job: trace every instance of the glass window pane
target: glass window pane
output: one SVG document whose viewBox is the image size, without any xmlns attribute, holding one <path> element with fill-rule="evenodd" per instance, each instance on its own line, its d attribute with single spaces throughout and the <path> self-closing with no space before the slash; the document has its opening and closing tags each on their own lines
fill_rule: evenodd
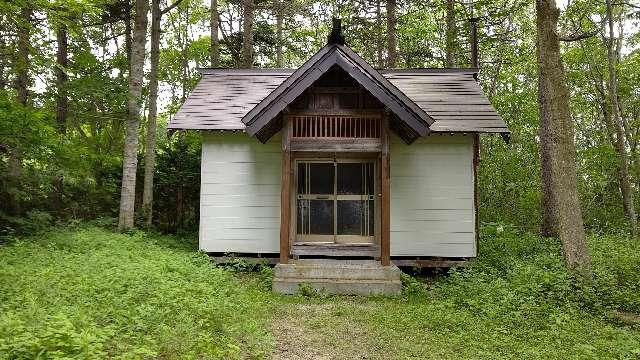
<svg viewBox="0 0 640 360">
<path fill-rule="evenodd" d="M 369 225 L 369 231 L 368 236 L 373 236 L 375 232 L 374 227 L 375 229 L 375 219 L 374 215 L 375 211 L 375 204 L 374 200 L 369 200 L 368 203 L 369 209 L 368 207 Z"/>
<path fill-rule="evenodd" d="M 368 195 L 372 195 L 375 193 L 374 180 L 374 164 L 373 162 L 370 162 L 363 164 L 365 167 L 366 185 L 366 190 L 364 193 Z"/>
<path fill-rule="evenodd" d="M 365 201 L 355 200 L 339 200 L 337 203 L 337 235 L 363 235 L 363 230 L 365 210 Z"/>
<path fill-rule="evenodd" d="M 362 181 L 363 177 L 363 163 L 338 163 L 337 167 L 337 194 L 342 195 L 356 195 L 363 194 L 363 185 Z"/>
<path fill-rule="evenodd" d="M 309 207 L 308 200 L 298 199 L 297 202 L 297 216 L 296 220 L 297 234 L 307 234 L 309 231 Z"/>
<path fill-rule="evenodd" d="M 309 163 L 310 169 L 310 194 L 334 194 L 334 167 L 333 163 Z"/>
<path fill-rule="evenodd" d="M 306 163 L 299 163 L 297 169 L 297 190 L 298 194 L 305 194 L 307 193 L 306 184 Z"/>
<path fill-rule="evenodd" d="M 310 231 L 311 234 L 326 235 L 333 235 L 334 231 L 334 204 L 333 200 L 309 200 Z"/>
</svg>

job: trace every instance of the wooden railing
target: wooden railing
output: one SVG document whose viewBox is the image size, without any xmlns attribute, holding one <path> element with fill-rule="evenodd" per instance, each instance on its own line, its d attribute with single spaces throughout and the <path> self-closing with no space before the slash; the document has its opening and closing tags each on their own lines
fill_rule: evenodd
<svg viewBox="0 0 640 360">
<path fill-rule="evenodd" d="M 291 115 L 289 118 L 291 122 L 291 137 L 301 139 L 317 138 L 330 139 L 351 139 L 355 138 L 366 139 L 379 139 L 381 135 L 381 116 L 377 114 L 367 114 L 365 115 Z"/>
</svg>

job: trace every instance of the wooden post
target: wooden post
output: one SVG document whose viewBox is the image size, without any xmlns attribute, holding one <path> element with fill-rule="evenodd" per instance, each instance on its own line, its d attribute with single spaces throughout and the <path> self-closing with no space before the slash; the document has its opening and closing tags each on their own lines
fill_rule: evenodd
<svg viewBox="0 0 640 360">
<path fill-rule="evenodd" d="M 287 118 L 284 118 L 285 124 L 282 131 L 282 167 L 281 200 L 280 242 L 280 263 L 288 263 L 290 248 L 289 244 L 291 213 L 290 201 L 291 181 L 291 169 L 290 134 L 291 128 L 290 123 Z"/>
<path fill-rule="evenodd" d="M 390 172 L 389 149 L 389 127 L 388 116 L 386 113 L 382 119 L 381 138 L 382 142 L 381 163 L 381 205 L 380 248 L 380 259 L 383 266 L 390 266 Z"/>
</svg>

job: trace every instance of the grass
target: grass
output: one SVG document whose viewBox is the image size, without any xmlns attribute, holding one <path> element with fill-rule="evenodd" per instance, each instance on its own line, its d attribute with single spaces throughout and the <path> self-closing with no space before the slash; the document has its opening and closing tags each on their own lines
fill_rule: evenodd
<svg viewBox="0 0 640 360">
<path fill-rule="evenodd" d="M 401 297 L 285 296 L 270 294 L 268 272 L 244 273 L 213 266 L 190 239 L 141 233 L 119 234 L 93 227 L 76 229 L 54 231 L 0 245 L 0 358 L 162 358 L 166 359 L 203 358 L 263 358 L 302 359 L 312 358 L 421 359 L 492 359 L 501 358 L 568 359 L 640 359 L 640 242 L 619 235 L 593 236 L 589 238 L 594 264 L 594 281 L 588 285 L 575 280 L 564 270 L 558 242 L 508 231 L 498 234 L 488 228 L 483 235 L 480 257 L 471 268 L 427 281 L 405 275 L 405 290 Z"/>
</svg>

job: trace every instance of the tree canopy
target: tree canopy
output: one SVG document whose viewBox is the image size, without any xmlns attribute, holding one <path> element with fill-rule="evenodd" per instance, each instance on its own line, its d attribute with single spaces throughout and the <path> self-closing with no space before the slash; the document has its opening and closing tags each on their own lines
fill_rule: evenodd
<svg viewBox="0 0 640 360">
<path fill-rule="evenodd" d="M 172 232 L 197 228 L 200 142 L 198 133 L 167 135 L 166 124 L 198 81 L 197 67 L 210 67 L 214 49 L 219 67 L 273 67 L 297 68 L 324 44 L 334 16 L 342 18 L 346 43 L 376 67 L 470 67 L 469 19 L 478 20 L 480 84 L 513 133 L 508 144 L 498 137 L 484 136 L 481 143 L 480 184 L 480 218 L 483 223 L 498 223 L 536 232 L 543 226 L 535 7 L 530 1 L 380 0 L 283 1 L 277 0 L 157 1 L 161 12 L 157 73 L 158 91 L 150 91 L 151 68 L 149 34 L 145 38 L 144 73 L 140 99 L 127 105 L 136 45 L 136 1 L 122 0 L 83 1 L 1 0 L 0 5 L 0 189 L 0 231 L 4 236 L 22 232 L 60 219 L 113 218 L 118 214 L 127 118 L 141 121 L 137 129 L 135 208 L 141 209 L 148 129 L 156 130 L 153 227 Z M 586 230 L 594 232 L 629 232 L 637 217 L 640 194 L 640 61 L 638 20 L 640 11 L 638 3 L 576 0 L 562 6 L 558 23 L 561 58 L 565 68 L 571 120 L 574 130 L 579 201 Z M 151 92 L 157 105 L 157 127 L 148 127 Z M 211 32 L 213 2 L 218 28 Z M 211 34 L 218 34 L 218 45 L 212 47 Z M 131 105 L 139 105 L 140 113 L 132 113 Z"/>
</svg>

